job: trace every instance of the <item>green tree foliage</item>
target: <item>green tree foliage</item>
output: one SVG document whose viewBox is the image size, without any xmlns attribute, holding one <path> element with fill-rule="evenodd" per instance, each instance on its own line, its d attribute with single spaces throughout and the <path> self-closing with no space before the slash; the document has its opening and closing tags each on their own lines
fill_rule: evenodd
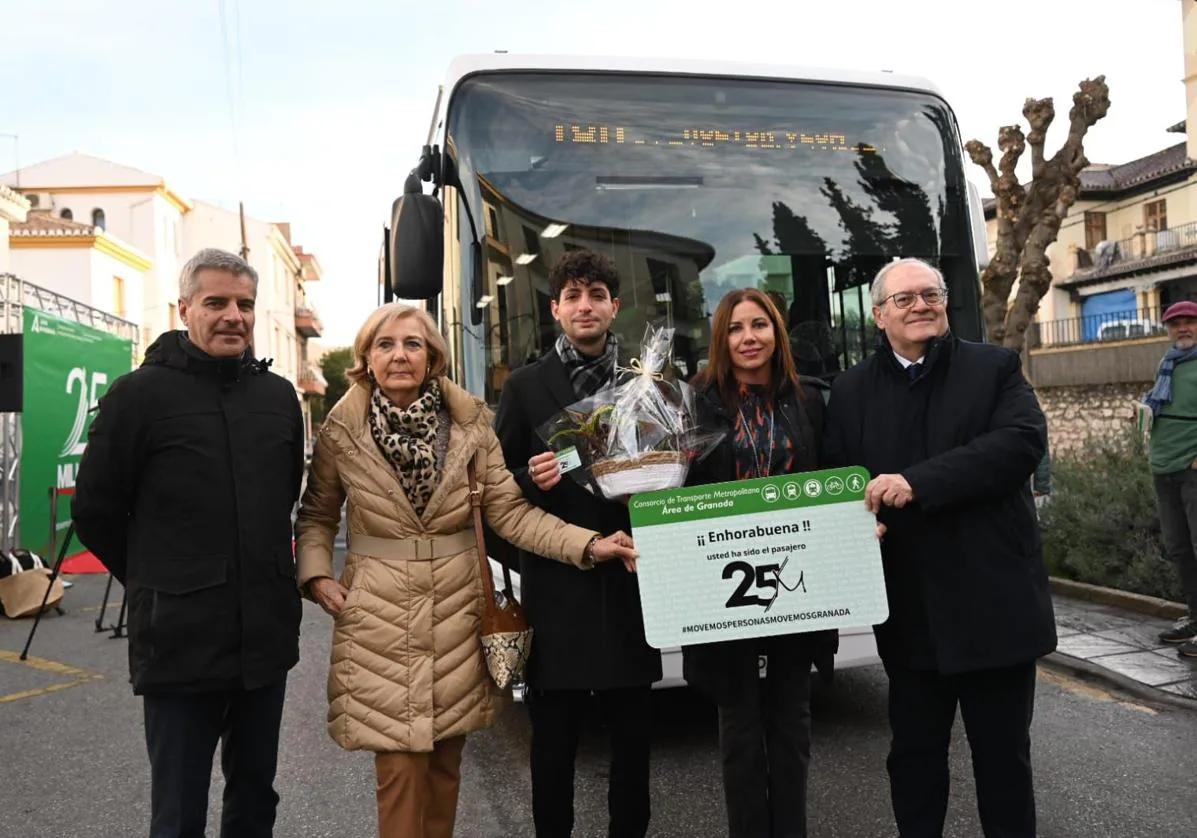
<svg viewBox="0 0 1197 838">
<path fill-rule="evenodd" d="M 1051 575 L 1178 601 L 1182 596 L 1176 568 L 1164 555 L 1152 479 L 1142 442 L 1132 435 L 1089 444 L 1078 454 L 1055 459 L 1052 476 L 1054 493 L 1040 515 L 1045 558 Z"/>
<path fill-rule="evenodd" d="M 346 347 L 328 351 L 320 360 L 321 371 L 327 383 L 326 391 L 322 403 L 318 402 L 313 405 L 313 419 L 318 422 L 322 422 L 327 413 L 342 397 L 348 389 L 349 382 L 345 374 L 346 370 L 353 364 L 353 352 L 351 348 Z"/>
</svg>

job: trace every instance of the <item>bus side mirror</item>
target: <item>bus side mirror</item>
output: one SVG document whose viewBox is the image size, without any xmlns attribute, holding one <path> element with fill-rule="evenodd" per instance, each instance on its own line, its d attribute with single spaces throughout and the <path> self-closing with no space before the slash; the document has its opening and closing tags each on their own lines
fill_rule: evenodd
<svg viewBox="0 0 1197 838">
<path fill-rule="evenodd" d="M 441 293 L 443 282 L 444 250 L 443 237 L 443 209 L 437 197 L 423 194 L 420 178 L 414 172 L 406 180 L 403 195 L 394 202 L 392 209 L 389 247 L 391 288 L 398 299 L 431 299 Z"/>
</svg>

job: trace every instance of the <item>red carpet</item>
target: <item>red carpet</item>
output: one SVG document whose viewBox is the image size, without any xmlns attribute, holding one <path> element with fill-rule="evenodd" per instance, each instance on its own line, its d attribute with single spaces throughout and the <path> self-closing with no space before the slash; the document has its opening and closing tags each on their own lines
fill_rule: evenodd
<svg viewBox="0 0 1197 838">
<path fill-rule="evenodd" d="M 95 555 L 89 551 L 84 551 L 65 558 L 60 571 L 65 574 L 82 574 L 107 573 L 106 569 Z"/>
</svg>

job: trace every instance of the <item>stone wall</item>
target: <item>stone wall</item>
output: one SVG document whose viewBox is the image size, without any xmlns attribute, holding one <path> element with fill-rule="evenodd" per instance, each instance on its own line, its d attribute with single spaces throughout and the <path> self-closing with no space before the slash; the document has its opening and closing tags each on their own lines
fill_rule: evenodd
<svg viewBox="0 0 1197 838">
<path fill-rule="evenodd" d="M 1050 448 L 1053 456 L 1067 452 L 1076 452 L 1083 447 L 1086 440 L 1119 435 L 1134 423 L 1133 402 L 1138 401 L 1153 386 L 1151 381 L 1146 382 L 1093 385 L 1043 386 L 1036 387 L 1036 393 L 1047 418 Z"/>
</svg>

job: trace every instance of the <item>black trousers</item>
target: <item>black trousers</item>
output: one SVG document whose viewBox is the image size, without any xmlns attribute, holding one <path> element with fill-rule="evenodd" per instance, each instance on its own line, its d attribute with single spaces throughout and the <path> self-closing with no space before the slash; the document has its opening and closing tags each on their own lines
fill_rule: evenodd
<svg viewBox="0 0 1197 838">
<path fill-rule="evenodd" d="M 272 835 L 278 797 L 273 787 L 276 770 L 279 734 L 286 679 L 261 689 L 179 694 L 147 694 L 143 698 L 146 739 L 151 768 L 151 838 L 204 838 L 213 755 L 218 739 L 221 743 L 221 763 L 225 780 L 221 829 L 222 838 L 267 838 Z"/>
<path fill-rule="evenodd" d="M 811 748 L 810 675 L 810 658 L 776 655 L 769 658 L 767 676 L 744 685 L 743 691 L 733 704 L 719 706 L 719 741 L 730 838 L 806 838 L 807 783 Z"/>
<path fill-rule="evenodd" d="M 971 751 L 982 831 L 986 838 L 1029 838 L 1035 835 L 1036 821 L 1030 753 L 1030 735 L 1035 689 L 1035 662 L 1010 667 L 952 675 L 913 670 L 886 662 L 890 682 L 889 707 L 892 741 L 888 762 L 893 808 L 901 838 L 938 838 L 942 835 L 949 794 L 948 754 L 952 727 L 958 705 Z"/>
<path fill-rule="evenodd" d="M 531 769 L 534 826 L 537 838 L 570 838 L 574 823 L 574 792 L 575 760 L 582 724 L 595 699 L 610 732 L 610 766 L 608 796 L 609 838 L 644 838 L 650 818 L 649 771 L 651 723 L 651 687 L 642 686 L 597 691 L 573 690 L 529 690 L 525 697 L 532 726 Z"/>
<path fill-rule="evenodd" d="M 1187 469 L 1180 472 L 1153 476 L 1163 539 L 1166 553 L 1177 565 L 1191 621 L 1197 619 L 1197 470 Z"/>
</svg>

